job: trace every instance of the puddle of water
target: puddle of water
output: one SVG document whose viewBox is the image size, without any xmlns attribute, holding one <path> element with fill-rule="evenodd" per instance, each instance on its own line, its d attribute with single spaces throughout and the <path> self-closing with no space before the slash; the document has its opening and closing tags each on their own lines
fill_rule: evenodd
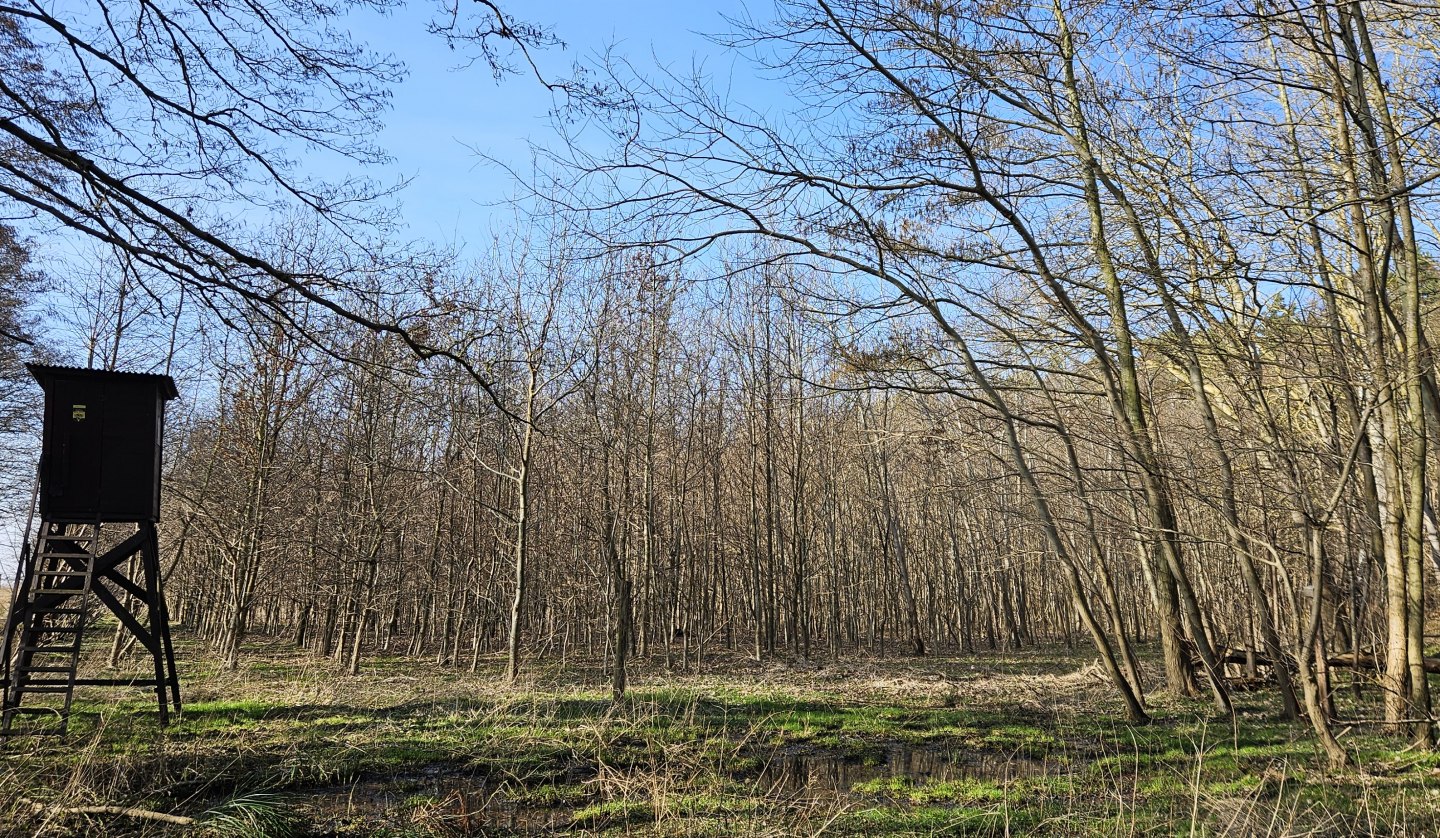
<svg viewBox="0 0 1440 838">
<path fill-rule="evenodd" d="M 1043 760 L 1017 756 L 1009 757 L 991 752 L 972 752 L 896 744 L 886 747 L 884 761 L 869 763 L 828 752 L 805 751 L 775 754 L 761 772 L 758 786 L 771 789 L 771 793 L 806 794 L 849 794 L 854 785 L 879 779 L 905 778 L 915 782 L 939 782 L 963 779 L 1002 781 L 1025 777 L 1048 776 L 1063 773 L 1063 768 Z"/>
<path fill-rule="evenodd" d="M 463 834 L 501 830 L 505 834 L 548 833 L 569 823 L 569 810 L 518 805 L 505 799 L 503 794 L 474 778 L 446 776 L 442 771 L 427 771 L 420 775 L 410 775 L 311 790 L 303 793 L 303 805 L 313 825 L 338 831 L 347 822 L 363 821 L 369 826 L 379 825 L 398 826 L 423 820 L 448 827 Z M 414 802 L 417 797 L 429 798 L 434 802 L 417 809 Z"/>
</svg>

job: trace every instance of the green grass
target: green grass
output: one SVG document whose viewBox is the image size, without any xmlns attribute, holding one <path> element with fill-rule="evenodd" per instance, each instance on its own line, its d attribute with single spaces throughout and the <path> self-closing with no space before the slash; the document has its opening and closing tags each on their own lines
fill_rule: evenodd
<svg viewBox="0 0 1440 838">
<path fill-rule="evenodd" d="M 674 675 L 639 667 L 626 700 L 612 704 L 602 677 L 536 668 L 522 688 L 503 686 L 494 660 L 478 675 L 435 671 L 395 658 L 367 662 L 365 673 L 352 679 L 278 646 L 248 648 L 240 673 L 224 673 L 187 644 L 180 660 L 189 703 L 178 722 L 162 732 L 144 695 L 91 691 L 82 696 L 70 738 L 30 752 L 11 746 L 0 757 L 0 833 L 31 835 L 37 800 L 42 806 L 125 805 L 199 818 L 205 824 L 190 830 L 125 818 L 54 817 L 54 835 L 430 835 L 485 834 L 792 835 L 1216 835 L 1220 834 L 1433 835 L 1440 831 L 1440 755 L 1405 751 L 1373 730 L 1351 729 L 1343 740 L 1369 770 L 1330 773 L 1307 728 L 1273 719 L 1273 697 L 1263 692 L 1239 695 L 1240 724 L 1210 715 L 1208 704 L 1156 696 L 1153 725 L 1126 725 L 1103 683 L 1071 674 L 1086 663 L 1062 654 L 855 664 L 833 669 L 761 667 L 738 660 L 711 674 Z"/>
</svg>

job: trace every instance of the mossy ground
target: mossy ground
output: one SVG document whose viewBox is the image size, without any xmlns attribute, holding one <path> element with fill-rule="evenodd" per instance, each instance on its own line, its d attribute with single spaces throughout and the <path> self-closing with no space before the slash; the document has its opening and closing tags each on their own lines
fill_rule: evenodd
<svg viewBox="0 0 1440 838">
<path fill-rule="evenodd" d="M 720 661 L 698 675 L 638 667 L 627 700 L 612 704 L 600 673 L 563 670 L 535 661 L 521 684 L 503 685 L 496 660 L 472 675 L 396 659 L 373 659 L 353 678 L 275 643 L 249 647 L 239 672 L 222 672 L 194 646 L 181 649 L 185 712 L 162 732 L 142 694 L 83 692 L 67 739 L 17 739 L 0 754 L 0 833 L 20 835 L 410 835 L 604 834 L 663 835 L 1440 835 L 1440 756 L 1404 751 L 1369 729 L 1350 728 L 1343 740 L 1366 770 L 1329 773 L 1308 729 L 1275 720 L 1273 696 L 1264 691 L 1238 695 L 1236 718 L 1211 716 L 1205 704 L 1157 696 L 1153 725 L 1126 725 L 1095 666 L 1065 653 L 815 664 Z M 53 807 L 122 805 L 200 818 L 190 828 L 126 818 L 59 814 Z"/>
</svg>

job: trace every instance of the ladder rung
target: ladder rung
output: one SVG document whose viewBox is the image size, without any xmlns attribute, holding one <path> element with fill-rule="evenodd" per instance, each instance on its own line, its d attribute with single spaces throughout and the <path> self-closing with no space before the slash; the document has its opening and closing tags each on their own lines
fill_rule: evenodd
<svg viewBox="0 0 1440 838">
<path fill-rule="evenodd" d="M 83 577 L 92 575 L 88 570 L 39 570 L 35 571 L 36 576 L 53 577 Z"/>
<path fill-rule="evenodd" d="M 51 653 L 73 653 L 78 647 L 78 643 L 66 646 L 21 646 L 22 651 L 44 654 Z"/>
<path fill-rule="evenodd" d="M 14 688 L 15 693 L 31 692 L 44 693 L 65 693 L 71 691 L 71 687 L 67 681 L 65 684 L 22 684 Z"/>
</svg>

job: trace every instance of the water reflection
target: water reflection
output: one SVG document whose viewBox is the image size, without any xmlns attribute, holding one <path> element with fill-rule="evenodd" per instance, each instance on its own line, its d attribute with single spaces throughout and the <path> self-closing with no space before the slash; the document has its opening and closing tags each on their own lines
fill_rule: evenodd
<svg viewBox="0 0 1440 838">
<path fill-rule="evenodd" d="M 803 794 L 827 793 L 846 794 L 857 784 L 888 778 L 904 778 L 916 783 L 965 779 L 1003 781 L 1015 778 L 1045 776 L 1060 773 L 1059 767 L 1045 760 L 1019 756 L 900 744 L 886 746 L 881 760 L 864 760 L 832 752 L 816 751 L 782 752 L 773 756 L 761 772 L 760 785 L 774 793 Z"/>
<path fill-rule="evenodd" d="M 358 782 L 313 790 L 306 795 L 306 806 L 314 835 L 352 835 L 351 826 L 364 823 L 367 827 L 382 824 L 388 827 L 426 826 L 457 834 L 546 834 L 569 823 L 571 813 L 565 808 L 519 805 L 505 798 L 504 790 L 493 788 L 482 778 L 448 776 L 445 772 L 428 769 L 419 774 Z"/>
</svg>

